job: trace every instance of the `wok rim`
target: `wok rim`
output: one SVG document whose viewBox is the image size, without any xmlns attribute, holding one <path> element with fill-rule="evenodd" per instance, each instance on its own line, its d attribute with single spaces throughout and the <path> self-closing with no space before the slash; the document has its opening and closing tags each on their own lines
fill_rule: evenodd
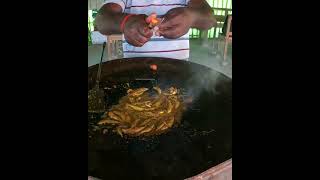
<svg viewBox="0 0 320 180">
<path fill-rule="evenodd" d="M 194 65 L 198 66 L 202 68 L 209 69 L 207 70 L 213 71 L 218 73 L 225 78 L 232 81 L 232 78 L 223 73 L 205 65 L 204 65 L 197 63 L 189 61 L 177 59 L 170 58 L 154 57 L 135 57 L 131 58 L 121 58 L 109 60 L 104 61 L 102 64 L 102 66 L 113 63 L 121 61 L 136 61 L 150 59 L 150 60 L 169 61 L 181 61 L 181 62 L 189 64 L 193 66 Z M 88 67 L 88 71 L 89 71 L 96 68 L 97 69 L 98 69 L 99 63 L 92 65 Z"/>
</svg>

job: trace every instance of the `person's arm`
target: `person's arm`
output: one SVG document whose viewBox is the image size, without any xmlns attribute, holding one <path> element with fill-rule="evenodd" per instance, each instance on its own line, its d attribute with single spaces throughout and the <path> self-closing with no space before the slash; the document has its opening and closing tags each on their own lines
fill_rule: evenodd
<svg viewBox="0 0 320 180">
<path fill-rule="evenodd" d="M 190 28 L 197 28 L 201 30 L 207 30 L 217 25 L 216 19 L 214 18 L 212 9 L 205 0 L 190 0 L 187 7 L 181 7 L 172 9 L 168 11 L 164 17 L 165 19 L 162 24 L 159 25 L 160 35 L 171 39 L 175 39 L 180 37 L 188 32 Z"/>
<path fill-rule="evenodd" d="M 204 0 L 190 0 L 188 7 L 189 8 L 191 13 L 194 18 L 193 17 L 193 22 L 191 26 L 192 28 L 196 28 L 202 30 L 207 30 L 213 27 L 215 27 L 217 26 L 217 22 L 215 18 L 214 19 L 214 15 L 213 11 L 208 3 Z"/>
<path fill-rule="evenodd" d="M 116 34 L 120 34 L 120 24 L 123 18 L 127 15 L 126 13 L 122 13 L 122 8 L 120 5 L 113 3 L 107 3 L 109 4 L 104 4 L 99 10 L 97 15 L 95 19 L 95 23 L 100 33 L 106 35 Z"/>
<path fill-rule="evenodd" d="M 102 34 L 107 35 L 123 33 L 126 40 L 130 45 L 141 47 L 150 39 L 152 35 L 152 31 L 148 27 L 148 25 L 145 20 L 146 16 L 141 14 L 139 15 L 130 16 L 127 20 L 124 26 L 123 32 L 122 33 L 120 27 L 123 20 L 128 14 L 122 12 L 122 7 L 115 3 L 107 3 L 101 7 L 95 20 L 98 30 Z"/>
</svg>

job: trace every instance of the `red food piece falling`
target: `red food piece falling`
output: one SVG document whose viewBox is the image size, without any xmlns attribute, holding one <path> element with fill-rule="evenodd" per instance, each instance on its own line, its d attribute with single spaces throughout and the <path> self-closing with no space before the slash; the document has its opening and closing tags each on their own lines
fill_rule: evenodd
<svg viewBox="0 0 320 180">
<path fill-rule="evenodd" d="M 155 64 L 151 64 L 150 67 L 153 71 L 157 71 L 157 65 Z"/>
</svg>

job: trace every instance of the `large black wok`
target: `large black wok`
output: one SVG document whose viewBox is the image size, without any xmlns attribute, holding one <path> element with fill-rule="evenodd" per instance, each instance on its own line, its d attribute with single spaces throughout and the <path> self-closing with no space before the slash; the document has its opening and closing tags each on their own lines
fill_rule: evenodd
<svg viewBox="0 0 320 180">
<path fill-rule="evenodd" d="M 198 174 L 227 160 L 232 158 L 232 80 L 224 75 L 209 68 L 201 65 L 185 61 L 179 60 L 160 58 L 134 58 L 130 59 L 123 59 L 108 61 L 103 64 L 101 77 L 102 87 L 112 87 L 106 91 L 106 99 L 108 106 L 116 104 L 119 98 L 126 93 L 125 84 L 128 83 L 133 88 L 141 86 L 150 86 L 150 82 L 146 81 L 139 81 L 134 79 L 141 78 L 153 78 L 157 80 L 157 84 L 162 88 L 176 86 L 183 89 L 184 95 L 193 97 L 194 101 L 192 103 L 184 113 L 180 126 L 172 129 L 168 132 L 159 136 L 144 138 L 122 138 L 118 135 L 109 131 L 103 135 L 100 130 L 94 130 L 95 125 L 99 118 L 99 114 L 89 114 L 88 118 L 89 124 L 88 155 L 88 175 L 107 180 L 120 179 L 135 179 L 139 180 L 148 179 L 158 180 L 169 179 L 173 179 L 177 180 L 187 178 Z M 95 80 L 97 69 L 97 65 L 89 67 L 88 75 L 89 79 L 88 89 L 93 87 Z M 149 68 L 150 64 L 155 64 L 159 67 L 157 73 L 153 73 Z"/>
</svg>

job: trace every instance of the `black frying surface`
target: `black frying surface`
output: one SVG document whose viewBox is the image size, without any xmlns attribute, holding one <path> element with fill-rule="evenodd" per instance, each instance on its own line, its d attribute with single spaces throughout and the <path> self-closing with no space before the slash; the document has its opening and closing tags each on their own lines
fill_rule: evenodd
<svg viewBox="0 0 320 180">
<path fill-rule="evenodd" d="M 118 179 L 151 179 L 155 180 L 160 179 L 184 179 L 198 174 L 210 168 L 231 158 L 232 154 L 232 80 L 223 75 L 204 66 L 188 62 L 178 60 L 155 58 L 136 58 L 125 60 L 115 60 L 110 62 L 104 63 L 102 72 L 102 86 L 115 87 L 111 90 L 106 91 L 108 98 L 108 105 L 116 104 L 119 98 L 125 94 L 126 90 L 124 87 L 126 82 L 130 83 L 130 87 L 137 86 L 150 86 L 150 82 L 133 81 L 136 78 L 153 78 L 157 79 L 157 83 L 162 89 L 173 85 L 183 89 L 184 94 L 190 95 L 194 97 L 194 101 L 184 114 L 180 126 L 174 128 L 165 134 L 157 136 L 145 138 L 123 138 L 109 131 L 108 133 L 102 134 L 100 130 L 93 131 L 92 125 L 99 121 L 99 116 L 90 114 L 88 117 L 89 124 L 88 155 L 88 175 L 107 180 Z M 93 85 L 97 66 L 89 67 L 89 90 Z M 152 73 L 149 68 L 150 64 L 158 64 L 158 74 Z"/>
</svg>

